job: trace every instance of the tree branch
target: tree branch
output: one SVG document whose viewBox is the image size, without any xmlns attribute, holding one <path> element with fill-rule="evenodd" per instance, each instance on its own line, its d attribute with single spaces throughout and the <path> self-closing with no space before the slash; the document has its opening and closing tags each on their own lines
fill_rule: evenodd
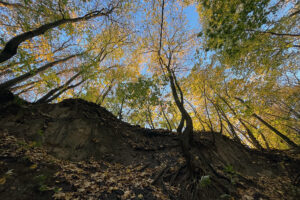
<svg viewBox="0 0 300 200">
<path fill-rule="evenodd" d="M 112 13 L 112 11 L 116 8 L 114 7 L 113 7 L 108 10 L 104 8 L 98 11 L 94 11 L 85 15 L 81 17 L 76 18 L 64 19 L 59 20 L 51 23 L 45 24 L 31 31 L 26 32 L 16 36 L 9 40 L 0 54 L 0 63 L 4 62 L 14 56 L 17 52 L 17 50 L 20 44 L 25 41 L 32 38 L 43 34 L 47 31 L 54 28 L 67 23 L 74 23 L 82 21 L 86 21 L 93 18 L 101 16 L 107 16 Z"/>
</svg>

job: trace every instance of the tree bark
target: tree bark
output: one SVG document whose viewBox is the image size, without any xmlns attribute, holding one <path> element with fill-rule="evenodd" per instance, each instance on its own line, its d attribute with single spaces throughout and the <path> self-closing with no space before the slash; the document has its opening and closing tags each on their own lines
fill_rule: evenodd
<svg viewBox="0 0 300 200">
<path fill-rule="evenodd" d="M 96 104 L 101 105 L 102 105 L 102 104 L 107 96 L 111 90 L 114 84 L 113 83 L 115 79 L 112 79 L 112 80 L 107 89 L 105 91 L 106 86 L 104 89 L 105 90 L 103 94 L 102 95 L 102 91 L 101 93 L 97 99 L 96 102 Z"/>
<path fill-rule="evenodd" d="M 123 111 L 123 106 L 125 99 L 126 98 L 123 98 L 121 104 L 120 109 L 118 115 L 118 117 L 121 121 L 123 119 L 122 115 Z"/>
<path fill-rule="evenodd" d="M 196 109 L 189 101 L 185 100 L 192 109 L 195 115 L 195 116 L 198 120 L 202 127 L 203 131 L 207 131 L 205 129 L 205 127 L 203 123 L 205 123 L 201 118 L 198 113 Z"/>
<path fill-rule="evenodd" d="M 223 125 L 222 118 L 221 118 L 219 110 L 215 104 L 213 103 L 214 106 L 216 110 L 219 120 L 220 125 L 220 129 L 219 133 L 222 134 L 223 130 Z"/>
<path fill-rule="evenodd" d="M 151 111 L 149 105 L 147 105 L 147 110 L 149 118 L 152 128 L 153 129 L 155 129 L 154 123 L 153 123 Z"/>
<path fill-rule="evenodd" d="M 181 119 L 179 124 L 176 130 L 178 133 L 182 133 L 183 127 L 184 129 L 184 124 L 185 120 L 183 115 L 181 115 Z"/>
<path fill-rule="evenodd" d="M 35 102 L 37 103 L 41 103 L 48 102 L 46 101 L 52 97 L 50 96 L 52 96 L 59 91 L 65 89 L 63 88 L 67 88 L 70 85 L 72 81 L 76 79 L 81 73 L 82 72 L 79 72 L 72 77 L 64 84 L 58 87 L 53 89 L 47 93 L 47 94 L 42 97 L 37 101 Z"/>
<path fill-rule="evenodd" d="M 247 132 L 247 133 L 249 136 L 254 146 L 258 149 L 263 150 L 263 148 L 255 137 L 253 133 L 252 132 L 240 118 L 238 118 L 238 119 L 243 126 Z"/>
<path fill-rule="evenodd" d="M 220 96 L 220 97 L 225 104 L 227 105 L 234 115 L 239 121 L 245 129 L 247 132 L 252 142 L 252 143 L 256 148 L 261 150 L 262 149 L 263 149 L 259 142 L 258 141 L 255 137 L 252 132 L 245 124 L 240 117 L 238 117 L 236 112 L 235 111 L 230 105 L 225 98 L 224 98 Z"/>
<path fill-rule="evenodd" d="M 244 122 L 248 124 L 255 129 L 256 129 L 261 136 L 264 141 L 265 144 L 267 149 L 270 150 L 270 147 L 267 140 L 266 139 L 264 135 L 261 131 L 261 130 L 256 127 L 256 126 L 245 120 L 243 120 Z"/>
<path fill-rule="evenodd" d="M 233 137 L 233 139 L 240 142 L 241 144 L 241 141 L 236 132 L 233 125 L 232 124 L 226 115 L 226 114 L 219 105 L 217 105 L 221 113 L 225 120 L 226 121 L 231 133 L 232 133 Z"/>
<path fill-rule="evenodd" d="M 278 33 L 270 31 L 266 31 L 252 30 L 247 30 L 247 31 L 260 33 L 261 34 L 267 34 L 279 36 L 286 37 L 300 37 L 300 34 L 283 33 Z"/>
<path fill-rule="evenodd" d="M 0 89 L 8 89 L 17 84 L 34 76 L 39 73 L 48 69 L 56 65 L 67 61 L 71 59 L 80 55 L 82 54 L 76 54 L 50 63 L 48 63 L 43 66 L 39 68 L 26 73 L 20 76 L 10 80 L 1 84 L 0 85 Z"/>
<path fill-rule="evenodd" d="M 18 96 L 24 93 L 29 91 L 35 87 L 36 86 L 31 86 L 29 87 L 24 89 L 17 93 L 15 94 Z"/>
<path fill-rule="evenodd" d="M 24 8 L 25 10 L 26 7 L 19 3 L 9 3 L 4 1 L 0 1 L 0 7 L 5 7 L 10 9 L 19 8 Z"/>
<path fill-rule="evenodd" d="M 14 86 L 16 87 L 10 88 L 11 93 L 12 92 L 15 92 L 19 90 L 23 89 L 27 87 L 35 84 L 42 81 L 43 80 L 38 80 L 36 81 L 28 82 L 22 85 Z"/>
<path fill-rule="evenodd" d="M 182 90 L 177 82 L 176 77 L 173 71 L 171 70 L 172 52 L 170 52 L 167 56 L 168 60 L 168 64 L 165 64 L 161 56 L 162 40 L 163 29 L 164 19 L 164 8 L 165 2 L 166 1 L 162 0 L 162 4 L 161 8 L 162 8 L 160 33 L 160 37 L 158 53 L 159 63 L 162 70 L 164 74 L 164 68 L 166 69 L 168 73 L 168 77 L 171 88 L 172 95 L 174 99 L 175 103 L 182 115 L 186 123 L 186 126 L 181 137 L 180 143 L 184 156 L 186 159 L 187 165 L 190 172 L 193 176 L 193 174 L 195 170 L 193 166 L 192 161 L 193 159 L 191 154 L 190 149 L 193 143 L 193 123 L 192 119 L 184 107 L 183 96 Z M 178 90 L 181 95 L 181 102 L 178 94 L 177 89 L 179 89 Z"/>
<path fill-rule="evenodd" d="M 167 69 L 169 73 L 169 81 L 171 86 L 172 94 L 176 104 L 180 111 L 186 122 L 186 128 L 187 132 L 193 132 L 193 124 L 192 120 L 190 116 L 184 107 L 184 106 L 183 102 L 184 101 L 180 101 L 176 88 L 176 85 L 178 89 L 180 93 L 181 97 L 182 100 L 183 100 L 183 94 L 180 87 L 179 87 L 178 83 L 176 84 L 176 77 L 173 77 L 174 75 L 170 68 L 170 66 L 167 66 Z"/>
<path fill-rule="evenodd" d="M 56 94 L 47 100 L 45 101 L 48 103 L 56 99 L 57 98 L 63 93 L 68 90 L 76 87 L 82 84 L 85 80 L 80 81 L 79 83 L 69 86 L 65 88 L 64 88 Z"/>
<path fill-rule="evenodd" d="M 299 148 L 299 146 L 295 143 L 282 133 L 270 124 L 264 120 L 259 116 L 257 114 L 253 113 L 252 116 L 259 120 L 259 121 L 271 130 L 280 137 L 292 148 Z M 248 108 L 250 107 L 247 105 L 245 105 L 245 103 L 241 98 L 235 97 L 235 99 L 237 99 L 239 101 Z"/>
<path fill-rule="evenodd" d="M 295 143 L 282 133 L 279 131 L 274 127 L 264 120 L 259 116 L 254 113 L 253 115 L 252 113 L 252 116 L 259 120 L 262 123 L 275 133 L 280 137 L 292 148 L 298 148 L 299 146 Z"/>
<path fill-rule="evenodd" d="M 208 98 L 206 96 L 205 85 L 204 87 L 204 92 L 203 90 L 204 94 L 204 100 L 206 113 L 209 121 L 211 132 L 214 132 L 212 123 L 210 117 L 208 110 L 206 98 Z"/>
<path fill-rule="evenodd" d="M 166 121 L 168 126 L 168 130 L 172 131 L 172 127 L 169 121 L 169 120 L 166 115 L 162 106 L 161 102 L 159 102 L 161 109 L 163 115 Z"/>
<path fill-rule="evenodd" d="M 0 72 L 0 77 L 3 76 L 13 73 L 14 72 L 10 69 L 7 69 L 7 70 Z"/>
<path fill-rule="evenodd" d="M 221 118 L 218 107 L 217 106 L 213 101 L 213 100 L 208 97 L 209 96 L 205 94 L 207 93 L 204 93 L 205 97 L 211 102 L 215 109 L 217 113 L 219 119 L 220 127 L 220 135 L 222 133 L 223 127 L 222 119 Z"/>
<path fill-rule="evenodd" d="M 64 24 L 70 23 L 74 23 L 82 21 L 86 21 L 93 18 L 101 16 L 107 16 L 112 13 L 112 12 L 115 8 L 113 6 L 110 10 L 102 9 L 98 11 L 94 11 L 85 15 L 81 17 L 76 18 L 64 19 L 64 18 L 60 20 L 53 22 L 45 24 L 31 31 L 26 32 L 16 36 L 9 40 L 0 54 L 0 63 L 4 62 L 8 60 L 15 55 L 20 44 L 25 41 L 32 38 L 43 34 L 47 31 L 54 28 Z"/>
</svg>

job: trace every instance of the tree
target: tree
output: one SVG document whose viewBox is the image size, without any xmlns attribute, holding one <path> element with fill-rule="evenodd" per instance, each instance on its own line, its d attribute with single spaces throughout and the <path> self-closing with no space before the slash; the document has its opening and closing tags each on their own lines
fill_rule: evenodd
<svg viewBox="0 0 300 200">
<path fill-rule="evenodd" d="M 17 52 L 17 50 L 20 44 L 25 41 L 32 38 L 43 34 L 47 31 L 62 25 L 69 23 L 73 23 L 90 20 L 91 19 L 102 16 L 109 16 L 118 6 L 118 4 L 114 5 L 111 5 L 107 8 L 103 8 L 99 10 L 89 12 L 83 16 L 74 18 L 65 18 L 65 14 L 59 20 L 53 22 L 47 23 L 43 25 L 38 27 L 33 30 L 25 32 L 14 37 L 8 41 L 3 49 L 0 54 L 0 63 L 4 62 L 14 56 Z"/>
<path fill-rule="evenodd" d="M 257 149 L 288 148 L 299 147 L 299 119 L 300 115 L 299 86 L 299 28 L 296 24 L 299 20 L 299 4 L 294 2 L 262 0 L 214 1 L 200 0 L 196 2 L 202 29 L 200 34 L 188 26 L 185 9 L 187 5 L 191 6 L 193 1 L 169 1 L 165 0 L 153 1 L 105 0 L 72 1 L 58 0 L 52 1 L 32 0 L 20 1 L 0 1 L 1 16 L 4 20 L 0 24 L 0 45 L 2 49 L 0 56 L 3 62 L 0 68 L 0 89 L 7 89 L 32 102 L 58 102 L 66 98 L 81 98 L 95 103 L 107 108 L 121 119 L 130 123 L 152 128 L 164 128 L 182 133 L 181 143 L 191 169 L 194 161 L 191 157 L 190 150 L 195 148 L 194 130 L 211 132 L 212 136 L 223 134 L 241 143 Z"/>
</svg>

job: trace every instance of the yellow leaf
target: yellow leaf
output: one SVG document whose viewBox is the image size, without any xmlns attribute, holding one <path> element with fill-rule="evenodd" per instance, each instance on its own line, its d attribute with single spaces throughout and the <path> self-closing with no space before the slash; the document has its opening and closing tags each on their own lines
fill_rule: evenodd
<svg viewBox="0 0 300 200">
<path fill-rule="evenodd" d="M 30 166 L 30 169 L 34 169 L 37 168 L 37 164 L 34 164 Z"/>
<path fill-rule="evenodd" d="M 141 194 L 139 194 L 138 197 L 139 199 L 143 199 L 143 195 Z"/>
<path fill-rule="evenodd" d="M 128 190 L 126 191 L 125 191 L 123 195 L 122 194 L 121 199 L 125 199 L 124 200 L 129 198 L 129 197 L 131 193 L 132 192 Z"/>
<path fill-rule="evenodd" d="M 1 185 L 5 184 L 6 180 L 5 176 L 4 178 L 3 176 L 0 180 L 0 185 Z"/>
</svg>

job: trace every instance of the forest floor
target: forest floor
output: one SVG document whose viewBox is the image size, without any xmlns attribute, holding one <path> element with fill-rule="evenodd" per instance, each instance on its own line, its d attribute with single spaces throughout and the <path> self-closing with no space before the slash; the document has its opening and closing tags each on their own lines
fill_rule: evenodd
<svg viewBox="0 0 300 200">
<path fill-rule="evenodd" d="M 151 130 L 128 124 L 119 120 L 104 108 L 92 103 L 77 99 L 69 99 L 56 104 L 32 104 L 15 98 L 0 98 L 2 102 L 0 106 L 0 199 L 4 200 L 33 199 L 98 199 L 110 200 L 117 199 L 214 199 L 271 200 L 275 199 L 286 200 L 299 199 L 300 195 L 300 158 L 299 153 L 291 151 L 280 151 L 276 150 L 263 152 L 251 149 L 217 133 L 194 132 L 196 148 L 191 149 L 195 165 L 201 167 L 192 174 L 189 170 L 179 142 L 179 135 L 165 130 Z"/>
</svg>

